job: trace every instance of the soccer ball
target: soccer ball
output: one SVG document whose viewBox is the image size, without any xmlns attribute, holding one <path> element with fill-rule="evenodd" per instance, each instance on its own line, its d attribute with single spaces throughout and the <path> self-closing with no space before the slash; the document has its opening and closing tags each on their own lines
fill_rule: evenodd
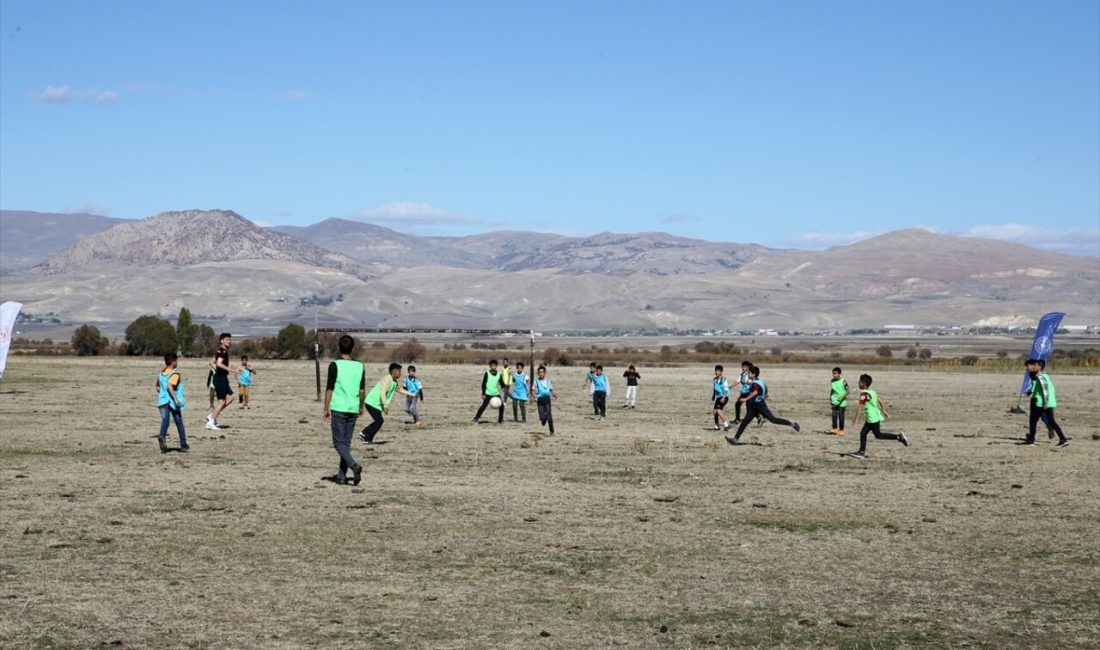
<svg viewBox="0 0 1100 650">
<path fill-rule="evenodd" d="M 489 404 L 492 408 L 500 408 L 503 403 L 499 396 L 495 396 L 490 399 Z"/>
</svg>

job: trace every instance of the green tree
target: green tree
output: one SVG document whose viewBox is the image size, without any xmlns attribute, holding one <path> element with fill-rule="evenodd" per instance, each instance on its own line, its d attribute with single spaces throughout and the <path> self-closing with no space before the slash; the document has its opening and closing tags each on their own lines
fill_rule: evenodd
<svg viewBox="0 0 1100 650">
<path fill-rule="evenodd" d="M 892 351 L 889 345 L 881 345 L 876 350 L 876 354 L 881 357 L 886 358 L 892 357 Z"/>
<path fill-rule="evenodd" d="M 306 340 L 306 333 L 304 327 L 295 323 L 291 323 L 280 330 L 277 336 L 277 351 L 280 357 L 286 359 L 297 359 L 302 357 L 306 352 L 308 348 Z"/>
<path fill-rule="evenodd" d="M 418 341 L 414 336 L 394 349 L 393 356 L 394 360 L 410 363 L 423 356 L 426 352 L 425 346 Z"/>
<path fill-rule="evenodd" d="M 71 346 L 78 356 L 96 356 L 106 352 L 110 344 L 109 340 L 101 334 L 97 327 L 87 325 L 83 325 L 76 329 L 71 340 Z"/>
<path fill-rule="evenodd" d="M 204 324 L 200 324 L 195 326 L 195 332 L 190 350 L 191 356 L 202 357 L 213 356 L 217 344 L 215 331 L 211 326 Z"/>
<path fill-rule="evenodd" d="M 196 334 L 196 327 L 193 325 L 190 311 L 186 307 L 182 307 L 179 313 L 177 321 L 176 330 L 178 342 L 178 348 L 181 353 L 187 356 L 192 355 L 192 347 Z"/>
<path fill-rule="evenodd" d="M 163 355 L 177 350 L 178 342 L 175 329 L 169 321 L 150 315 L 140 316 L 126 328 L 125 337 L 127 345 L 127 353 L 131 355 Z"/>
</svg>

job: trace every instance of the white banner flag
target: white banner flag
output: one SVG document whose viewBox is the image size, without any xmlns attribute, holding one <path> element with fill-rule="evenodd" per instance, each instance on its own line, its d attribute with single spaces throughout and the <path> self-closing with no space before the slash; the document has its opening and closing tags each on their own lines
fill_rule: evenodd
<svg viewBox="0 0 1100 650">
<path fill-rule="evenodd" d="M 0 304 L 0 377 L 2 377 L 5 367 L 12 336 L 13 330 L 17 316 L 23 304 L 13 301 L 9 301 Z"/>
</svg>

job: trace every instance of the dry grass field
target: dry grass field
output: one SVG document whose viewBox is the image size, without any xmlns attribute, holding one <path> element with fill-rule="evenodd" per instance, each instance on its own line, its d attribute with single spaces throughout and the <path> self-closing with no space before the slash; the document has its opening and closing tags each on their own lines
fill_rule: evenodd
<svg viewBox="0 0 1100 650">
<path fill-rule="evenodd" d="M 426 427 L 414 430 L 395 407 L 374 447 L 355 442 L 354 452 L 366 467 L 362 486 L 339 486 L 319 479 L 335 471 L 337 458 L 315 394 L 312 362 L 265 362 L 259 369 L 252 411 L 228 411 L 223 432 L 204 431 L 203 362 L 184 359 L 191 452 L 160 454 L 155 443 L 154 360 L 12 358 L 0 386 L 0 643 L 3 647 L 276 648 L 566 648 L 823 647 L 1041 648 L 1098 647 L 1100 619 L 1100 374 L 1053 374 L 1060 397 L 1059 419 L 1073 442 L 1068 448 L 1018 447 L 1027 418 L 1006 413 L 1022 374 L 872 369 L 876 384 L 913 446 L 872 440 L 865 462 L 840 456 L 858 446 L 854 430 L 841 440 L 827 435 L 829 365 L 764 368 L 774 413 L 801 421 L 802 433 L 769 425 L 746 431 L 747 446 L 730 447 L 709 427 L 709 367 L 642 368 L 638 409 L 622 411 L 622 368 L 616 368 L 608 419 L 592 420 L 580 368 L 555 368 L 557 435 L 547 437 L 530 411 L 527 424 L 473 424 L 481 368 L 424 366 Z M 854 389 L 860 369 L 848 366 L 844 372 Z M 381 364 L 368 365 L 369 377 L 382 375 Z"/>
</svg>

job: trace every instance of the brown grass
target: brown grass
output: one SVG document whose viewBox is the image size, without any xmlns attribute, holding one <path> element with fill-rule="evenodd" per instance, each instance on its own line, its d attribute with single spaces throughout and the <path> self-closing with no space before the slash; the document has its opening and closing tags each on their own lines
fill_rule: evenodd
<svg viewBox="0 0 1100 650">
<path fill-rule="evenodd" d="M 554 368 L 556 435 L 548 437 L 528 408 L 529 423 L 472 425 L 480 368 L 420 365 L 427 392 L 424 429 L 413 429 L 395 409 L 378 439 L 387 444 L 353 449 L 366 468 L 364 484 L 354 489 L 320 481 L 336 465 L 307 362 L 266 362 L 259 368 L 253 411 L 229 411 L 224 433 L 202 430 L 204 368 L 187 359 L 191 454 L 156 452 L 152 382 L 158 366 L 151 360 L 12 358 L 0 388 L 0 641 L 3 647 L 225 647 L 534 648 L 843 647 L 1093 647 L 1100 636 L 1100 498 L 1100 376 L 1057 375 L 1060 420 L 1074 442 L 1066 449 L 1016 447 L 1027 420 L 1006 413 L 1021 374 L 873 368 L 875 383 L 914 446 L 871 440 L 866 462 L 839 457 L 859 445 L 854 430 L 841 440 L 827 436 L 829 365 L 764 369 L 776 414 L 802 421 L 802 434 L 770 425 L 747 429 L 748 446 L 729 448 L 710 427 L 707 367 L 642 368 L 638 409 L 621 411 L 621 369 L 614 370 L 608 420 L 591 421 L 580 368 Z M 864 369 L 846 367 L 850 383 Z"/>
</svg>

